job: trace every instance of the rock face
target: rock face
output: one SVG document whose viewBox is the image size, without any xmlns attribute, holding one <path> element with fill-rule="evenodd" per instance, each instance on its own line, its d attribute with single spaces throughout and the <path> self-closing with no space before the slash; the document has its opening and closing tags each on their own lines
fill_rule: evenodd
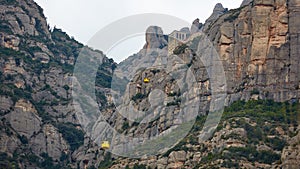
<svg viewBox="0 0 300 169">
<path fill-rule="evenodd" d="M 191 34 L 192 34 L 196 33 L 200 31 L 203 25 L 204 24 L 200 23 L 200 21 L 198 18 L 193 21 L 190 31 L 191 29 Z"/>
<path fill-rule="evenodd" d="M 9 112 L 13 105 L 13 102 L 10 97 L 6 97 L 2 96 L 0 98 L 0 109 L 2 113 Z"/>
<path fill-rule="evenodd" d="M 128 118 L 118 115 L 113 103 L 110 81 L 115 65 L 112 60 L 105 57 L 102 52 L 86 48 L 59 29 L 55 28 L 50 32 L 41 8 L 31 0 L 18 0 L 12 1 L 2 0 L 0 7 L 0 141 L 1 162 L 0 168 L 9 168 L 13 165 L 23 168 L 45 168 L 44 163 L 53 168 L 61 168 L 68 165 L 72 168 L 84 168 L 85 165 L 118 168 L 133 167 L 138 164 L 156 168 L 208 168 L 212 166 L 228 168 L 232 167 L 251 168 L 296 168 L 299 163 L 299 136 L 296 124 L 285 125 L 286 117 L 272 118 L 263 122 L 250 116 L 258 109 L 251 109 L 249 118 L 239 116 L 226 118 L 210 140 L 200 145 L 198 138 L 201 134 L 201 125 L 196 124 L 191 133 L 178 145 L 163 155 L 147 157 L 136 160 L 114 157 L 115 161 L 113 166 L 107 166 L 106 162 L 110 155 L 99 148 L 99 143 L 84 135 L 83 129 L 92 128 L 99 133 L 105 130 L 97 122 L 104 119 L 117 130 L 131 136 L 140 136 L 147 138 L 170 132 L 174 126 L 181 124 L 183 119 L 189 116 L 178 110 L 181 102 L 181 96 L 187 95 L 189 91 L 181 91 L 176 82 L 168 73 L 177 71 L 184 65 L 188 65 L 195 77 L 193 94 L 200 92 L 199 115 L 205 115 L 210 108 L 213 83 L 209 77 L 210 69 L 195 55 L 201 55 L 196 42 L 200 40 L 198 36 L 202 30 L 212 43 L 218 54 L 224 70 L 227 84 L 221 84 L 216 87 L 227 89 L 226 106 L 237 100 L 250 100 L 269 99 L 281 102 L 298 102 L 300 91 L 299 59 L 300 7 L 299 0 L 262 0 L 244 1 L 241 8 L 228 11 L 221 4 L 217 4 L 212 14 L 203 26 L 197 18 L 190 29 L 185 27 L 179 31 L 174 31 L 174 35 L 179 35 L 180 42 L 171 47 L 170 36 L 164 35 L 162 29 L 156 26 L 149 27 L 146 32 L 146 43 L 143 49 L 120 64 L 123 69 L 116 73 L 129 73 L 129 78 L 124 80 L 128 85 L 126 89 L 130 91 L 125 100 L 137 110 L 151 110 L 152 106 L 166 105 L 164 109 L 154 109 L 148 121 L 143 119 L 144 125 L 140 126 L 129 120 L 143 117 L 129 109 L 124 109 Z M 72 99 L 72 82 L 86 79 L 74 79 L 72 75 L 75 61 L 84 47 L 86 60 L 97 55 L 101 63 L 96 78 L 96 94 L 103 116 L 98 119 L 99 115 L 88 112 L 81 116 L 76 113 L 84 108 Z M 243 155 L 249 153 L 242 158 L 259 156 L 263 159 L 232 161 L 215 157 L 214 155 L 230 157 Z M 168 68 L 169 72 L 156 70 L 169 59 L 177 57 Z M 135 68 L 148 67 L 149 63 L 155 63 L 137 75 L 129 72 L 136 72 Z M 260 135 L 265 141 L 251 139 Z M 149 78 L 151 83 L 142 83 L 145 77 Z M 274 161 L 281 156 L 281 165 Z M 271 154 L 274 159 L 262 158 Z M 88 123 L 94 119 L 98 120 L 94 124 Z M 89 70 L 89 65 L 85 65 L 85 70 Z M 79 121 L 86 123 L 80 127 Z M 284 149 L 280 143 L 286 143 Z M 205 48 L 206 43 L 200 45 Z"/>
<path fill-rule="evenodd" d="M 143 48 L 138 53 L 128 57 L 128 58 L 123 61 L 118 65 L 119 69 L 122 69 L 123 74 L 128 75 L 127 80 L 131 79 L 140 67 L 145 67 L 150 64 L 154 63 L 157 60 L 159 60 L 159 56 L 165 56 L 167 52 L 168 48 L 168 38 L 163 32 L 162 28 L 161 28 L 157 26 L 150 26 L 146 31 L 146 43 Z"/>
<path fill-rule="evenodd" d="M 69 147 L 65 140 L 64 140 L 62 136 L 57 130 L 54 126 L 50 125 L 45 125 L 42 130 L 43 131 L 33 137 L 30 142 L 32 150 L 35 154 L 39 154 L 46 153 L 52 158 L 56 160 L 59 160 L 63 153 L 66 154 L 68 153 Z"/>
<path fill-rule="evenodd" d="M 150 26 L 146 31 L 146 44 L 144 48 L 147 49 L 154 49 L 158 48 L 161 49 L 167 45 L 167 40 L 166 40 L 162 30 L 160 27 L 156 26 Z"/>
<path fill-rule="evenodd" d="M 241 7 L 248 5 L 252 2 L 254 1 L 252 0 L 243 0 L 242 5 L 241 3 Z"/>
<path fill-rule="evenodd" d="M 241 97 L 247 100 L 250 96 L 251 90 L 258 89 L 260 92 L 258 97 L 262 99 L 267 98 L 279 101 L 289 100 L 294 98 L 298 98 L 299 77 L 297 73 L 299 68 L 298 62 L 299 58 L 294 54 L 299 51 L 293 46 L 298 45 L 294 35 L 298 33 L 294 25 L 298 25 L 298 21 L 293 20 L 295 15 L 300 16 L 292 3 L 287 4 L 286 1 L 279 0 L 273 1 L 254 1 L 254 6 L 246 6 L 239 11 L 230 11 L 218 19 L 218 20 L 207 33 L 209 37 L 217 48 L 221 59 L 224 60 L 223 64 L 226 74 L 228 89 L 231 93 L 237 93 L 233 89 L 236 84 L 242 84 L 244 92 Z"/>
<path fill-rule="evenodd" d="M 21 168 L 45 168 L 43 162 L 47 163 L 47 167 L 62 168 L 68 164 L 76 166 L 78 165 L 70 162 L 71 158 L 79 164 L 85 159 L 85 150 L 90 148 L 84 148 L 84 133 L 78 123 L 79 123 L 71 98 L 72 74 L 75 61 L 82 49 L 83 45 L 74 40 L 61 30 L 56 28 L 49 30 L 43 11 L 33 0 L 0 0 L 0 7 L 0 100 L 0 144 L 1 160 L 0 168 L 13 168 L 18 165 Z M 99 81 L 104 82 L 103 78 L 103 74 L 110 78 L 114 62 L 105 57 L 102 52 L 93 50 L 86 47 L 85 51 L 89 56 L 85 57 L 97 56 L 100 61 Z M 108 90 L 103 82 L 97 85 L 97 89 L 99 94 L 105 95 Z M 103 99 L 100 104 L 105 105 L 106 101 Z M 76 151 L 82 146 L 82 152 Z"/>
<path fill-rule="evenodd" d="M 227 105 L 238 100 L 249 100 L 268 99 L 280 102 L 288 101 L 293 102 L 299 102 L 299 57 L 296 56 L 299 51 L 298 33 L 299 35 L 299 23 L 295 18 L 300 16 L 299 11 L 300 4 L 295 0 L 291 1 L 279 0 L 272 1 L 254 0 L 252 5 L 251 1 L 244 1 L 242 7 L 238 9 L 227 11 L 219 4 L 216 6 L 212 15 L 206 22 L 202 29 L 212 43 L 218 53 L 226 74 L 227 90 Z M 186 152 L 174 150 L 167 156 L 157 156 L 157 168 L 194 168 L 197 162 L 206 160 L 203 156 L 211 157 L 210 152 L 221 150 L 225 148 L 237 150 L 239 149 L 243 150 L 247 149 L 249 145 L 245 142 L 248 136 L 249 130 L 242 127 L 235 127 L 239 124 L 226 121 L 221 131 L 216 132 L 212 139 L 204 144 L 206 148 L 203 150 L 201 146 L 196 146 L 185 144 Z M 189 58 L 186 63 L 190 63 L 201 92 L 200 114 L 205 114 L 208 109 L 211 98 L 210 88 L 212 84 L 209 78 L 202 60 L 198 59 L 192 55 L 201 55 L 201 53 L 186 49 L 176 53 L 181 58 Z M 248 161 L 239 162 L 240 167 L 251 168 L 270 168 L 274 167 L 293 168 L 300 164 L 297 162 L 299 151 L 298 147 L 299 143 L 292 146 L 288 146 L 283 150 L 277 151 L 269 145 L 267 147 L 264 143 L 257 146 L 257 151 L 272 151 L 277 158 L 281 156 L 283 163 L 278 165 L 278 164 L 266 162 L 255 162 L 254 164 Z M 159 127 L 166 123 L 167 128 L 174 125 L 173 121 L 169 119 L 172 115 L 165 117 L 158 117 L 156 123 Z M 157 126 L 145 130 L 133 127 L 126 132 L 133 135 L 140 133 L 145 133 L 151 135 L 151 130 Z M 275 129 L 281 139 L 289 141 L 298 139 L 288 136 L 280 127 Z M 268 122 L 259 125 L 251 119 L 246 118 L 241 121 L 246 121 L 247 125 L 254 126 L 269 126 Z M 125 163 L 129 166 L 136 164 L 148 164 L 146 160 L 142 159 L 137 162 L 126 159 Z M 147 105 L 144 99 L 140 99 L 140 109 L 146 109 Z M 224 163 L 223 159 L 212 161 L 213 166 L 221 167 L 218 163 Z M 271 140 L 277 137 L 271 134 L 266 136 Z M 209 168 L 210 165 L 202 164 L 200 168 Z M 189 47 L 194 49 L 192 43 L 186 42 L 181 42 L 191 46 Z M 111 168 L 121 168 L 121 165 L 117 164 Z M 151 77 L 154 82 L 160 78 Z M 235 165 L 233 163 L 225 167 L 229 168 Z M 238 121 L 242 119 L 237 118 L 233 121 Z M 295 131 L 299 129 L 292 129 L 289 131 Z M 115 125 L 121 125 L 117 121 Z M 160 85 L 151 87 L 152 89 Z M 134 78 L 133 82 L 137 82 Z M 131 92 L 139 92 L 135 90 Z"/>
<path fill-rule="evenodd" d="M 168 165 L 166 168 L 179 168 L 183 167 L 184 163 L 186 159 L 186 153 L 187 152 L 183 151 L 174 152 L 176 151 L 172 152 L 169 156 Z"/>
<path fill-rule="evenodd" d="M 19 38 L 16 37 L 11 35 L 6 36 L 0 35 L 1 41 L 0 40 L 1 44 L 0 45 L 4 47 L 14 49 L 12 50 L 16 50 L 20 49 L 18 47 L 20 42 Z"/>
<path fill-rule="evenodd" d="M 206 20 L 203 28 L 204 31 L 208 29 L 210 25 L 216 21 L 219 17 L 225 13 L 227 9 L 225 9 L 221 3 L 219 3 L 215 5 L 213 12 L 210 17 Z"/>
<path fill-rule="evenodd" d="M 6 116 L 6 117 L 10 123 L 13 129 L 19 133 L 20 135 L 24 135 L 25 137 L 30 138 L 33 134 L 38 132 L 40 130 L 41 120 L 32 104 L 24 100 L 20 100 L 15 104 L 15 108 L 14 106 L 15 111 L 13 111 L 7 115 Z"/>
<path fill-rule="evenodd" d="M 300 135 L 299 133 L 289 141 L 289 144 L 290 146 L 285 147 L 281 156 L 281 159 L 283 164 L 283 168 L 287 169 L 291 168 L 295 168 L 299 167 L 300 153 L 300 147 L 299 143 L 300 139 Z"/>
<path fill-rule="evenodd" d="M 0 5 L 0 10 L 1 12 L 0 17 L 2 21 L 6 21 L 5 22 L 1 24 L 7 24 L 11 29 L 11 30 L 14 34 L 21 35 L 25 35 L 25 34 L 37 36 L 41 34 L 48 36 L 46 37 L 50 37 L 50 34 L 47 23 L 40 7 L 36 5 L 37 4 L 33 1 L 25 1 L 17 0 L 15 1 L 7 2 L 7 4 L 3 0 L 4 4 Z M 11 5 L 12 6 L 7 7 L 6 5 Z M 18 5 L 14 8 L 13 5 Z"/>
</svg>

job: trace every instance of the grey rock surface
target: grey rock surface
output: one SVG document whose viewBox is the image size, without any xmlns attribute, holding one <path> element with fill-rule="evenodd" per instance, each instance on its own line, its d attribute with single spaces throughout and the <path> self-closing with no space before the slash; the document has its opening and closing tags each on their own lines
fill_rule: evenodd
<svg viewBox="0 0 300 169">
<path fill-rule="evenodd" d="M 147 28 L 146 33 L 146 44 L 144 48 L 147 49 L 154 49 L 159 48 L 161 49 L 167 45 L 167 42 L 164 36 L 163 32 L 161 28 L 157 26 L 151 26 Z"/>
<path fill-rule="evenodd" d="M 243 0 L 242 4 L 240 6 L 242 7 L 248 5 L 252 2 L 254 1 L 252 0 Z"/>
</svg>

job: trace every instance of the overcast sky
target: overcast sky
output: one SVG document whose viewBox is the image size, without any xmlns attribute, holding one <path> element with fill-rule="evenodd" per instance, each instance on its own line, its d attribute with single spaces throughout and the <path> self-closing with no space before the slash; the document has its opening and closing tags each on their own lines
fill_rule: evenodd
<svg viewBox="0 0 300 169">
<path fill-rule="evenodd" d="M 111 23 L 127 16 L 146 13 L 156 13 L 165 14 L 177 17 L 191 23 L 194 19 L 199 18 L 200 22 L 204 22 L 211 14 L 216 3 L 222 3 L 225 8 L 238 8 L 242 2 L 242 0 L 169 0 L 106 0 L 108 1 L 100 0 L 35 0 L 44 10 L 44 12 L 51 27 L 55 26 L 66 32 L 80 42 L 85 44 L 100 30 Z M 140 35 L 128 39 L 119 44 L 117 47 L 107 53 L 109 57 L 113 57 L 118 62 L 122 60 L 129 55 L 138 52 L 142 47 L 144 43 L 144 37 Z M 163 32 L 167 34 L 171 32 Z"/>
</svg>

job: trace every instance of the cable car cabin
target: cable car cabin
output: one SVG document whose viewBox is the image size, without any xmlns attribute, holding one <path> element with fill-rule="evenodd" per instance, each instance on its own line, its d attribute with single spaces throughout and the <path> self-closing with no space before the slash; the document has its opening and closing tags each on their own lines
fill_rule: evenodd
<svg viewBox="0 0 300 169">
<path fill-rule="evenodd" d="M 109 149 L 110 147 L 110 145 L 108 141 L 103 141 L 101 144 L 101 148 L 104 149 Z"/>
<path fill-rule="evenodd" d="M 150 79 L 148 78 L 144 78 L 143 82 L 145 83 L 149 83 L 150 81 Z"/>
</svg>

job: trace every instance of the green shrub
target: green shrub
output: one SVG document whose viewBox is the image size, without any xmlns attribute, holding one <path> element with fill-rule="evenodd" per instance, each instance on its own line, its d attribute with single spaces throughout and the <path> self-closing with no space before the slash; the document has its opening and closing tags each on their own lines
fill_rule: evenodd
<svg viewBox="0 0 300 169">
<path fill-rule="evenodd" d="M 263 134 L 261 129 L 257 126 L 254 127 L 247 123 L 246 122 L 244 129 L 245 127 L 245 129 L 247 132 L 247 138 L 249 139 L 249 143 L 258 143 L 259 141 L 263 141 Z"/>
<path fill-rule="evenodd" d="M 68 155 L 67 154 L 63 152 L 60 158 L 61 163 L 62 162 L 68 159 Z"/>
<path fill-rule="evenodd" d="M 4 20 L 0 20 L 0 30 L 1 32 L 5 32 L 9 34 L 13 34 L 12 29 L 10 27 L 8 22 Z M 1 4 L 1 0 L 0 2 Z"/>
<path fill-rule="evenodd" d="M 167 105 L 167 107 L 170 106 L 179 106 L 181 102 L 181 99 L 175 99 L 177 100 L 167 103 L 166 107 Z"/>
<path fill-rule="evenodd" d="M 142 164 L 134 164 L 133 169 L 147 169 L 147 166 Z"/>
<path fill-rule="evenodd" d="M 28 50 L 32 55 L 37 52 L 42 52 L 42 49 L 40 47 L 36 46 L 32 46 L 31 48 L 30 46 Z"/>
<path fill-rule="evenodd" d="M 47 153 L 42 153 L 41 156 L 42 158 L 43 156 L 44 160 L 41 164 L 41 165 L 49 167 L 53 167 L 53 159 L 50 157 L 49 156 Z"/>
<path fill-rule="evenodd" d="M 251 91 L 251 95 L 256 95 L 260 94 L 260 91 L 258 89 L 254 89 Z"/>
<path fill-rule="evenodd" d="M 206 156 L 201 159 L 201 163 L 207 163 L 220 158 L 222 156 L 220 154 L 216 154 L 209 152 L 207 156 Z"/>
<path fill-rule="evenodd" d="M 97 102 L 101 104 L 102 106 L 107 105 L 107 99 L 105 95 L 100 91 L 96 91 L 95 95 L 96 93 Z"/>
<path fill-rule="evenodd" d="M 238 18 L 239 14 L 233 14 L 229 15 L 226 19 L 225 17 L 224 22 L 232 22 Z"/>
<path fill-rule="evenodd" d="M 112 159 L 111 154 L 112 153 L 109 152 L 105 153 L 105 155 L 103 161 L 101 161 L 98 167 L 98 169 L 106 169 L 110 167 L 111 165 L 112 167 Z"/>
<path fill-rule="evenodd" d="M 283 149 L 287 144 L 285 140 L 278 138 L 280 137 L 277 137 L 273 138 L 267 138 L 266 141 L 267 144 L 274 149 L 280 151 L 284 150 Z"/>
<path fill-rule="evenodd" d="M 177 92 L 172 92 L 168 93 L 168 96 L 171 97 L 177 96 Z"/>
<path fill-rule="evenodd" d="M 67 91 L 71 88 L 67 85 L 64 85 L 63 88 Z"/>
<path fill-rule="evenodd" d="M 233 160 L 226 160 L 222 163 L 222 167 L 231 168 L 240 168 L 239 164 L 236 162 L 231 161 Z"/>
<path fill-rule="evenodd" d="M 245 101 L 239 100 L 241 101 L 237 101 L 233 103 L 228 107 L 225 108 L 225 112 L 235 112 L 240 111 L 244 109 L 244 105 L 247 103 Z"/>
<path fill-rule="evenodd" d="M 250 161 L 251 162 L 258 162 L 262 163 L 271 164 L 276 161 L 280 160 L 280 155 L 270 151 L 257 151 L 255 147 L 232 147 L 228 149 L 232 154 L 226 157 L 230 159 L 234 157 L 232 156 L 235 156 L 235 158 L 240 159 L 243 157 Z"/>
<path fill-rule="evenodd" d="M 241 10 L 243 7 L 241 7 L 239 8 L 230 10 L 230 12 L 229 10 L 230 14 L 226 19 L 225 17 L 224 22 L 233 22 L 234 21 L 239 17 Z"/>
<path fill-rule="evenodd" d="M 95 84 L 98 85 L 102 86 L 103 87 L 110 88 L 111 86 L 112 76 L 104 72 L 100 71 L 98 72 L 97 72 Z"/>
<path fill-rule="evenodd" d="M 130 125 L 129 127 L 129 122 L 127 121 L 125 121 L 122 126 L 122 129 L 123 131 L 129 129 Z"/>
<path fill-rule="evenodd" d="M 0 155 L 0 168 L 3 169 L 19 169 L 17 158 L 16 160 L 15 157 L 12 157 L 8 156 L 8 154 L 1 152 Z"/>
<path fill-rule="evenodd" d="M 80 147 L 84 142 L 84 134 L 82 130 L 76 128 L 76 125 L 75 125 L 71 123 L 58 123 L 56 126 L 58 129 L 60 133 L 62 133 L 63 138 L 67 141 L 70 146 L 71 151 L 73 151 Z"/>
<path fill-rule="evenodd" d="M 182 54 L 184 53 L 186 48 L 187 48 L 189 47 L 185 44 L 183 44 L 178 46 L 174 49 L 173 54 L 177 55 Z"/>
<path fill-rule="evenodd" d="M 140 100 L 146 97 L 146 95 L 139 93 L 136 94 L 136 95 L 132 97 L 132 100 L 135 101 Z"/>
<path fill-rule="evenodd" d="M 0 0 L 0 4 L 3 5 L 16 5 L 17 3 L 17 1 L 15 0 Z"/>
<path fill-rule="evenodd" d="M 19 136 L 21 135 L 18 136 L 22 144 L 28 144 L 28 140 L 26 136 L 23 135 Z"/>
<path fill-rule="evenodd" d="M 154 74 L 155 76 L 155 74 L 160 72 L 160 70 L 158 69 L 153 69 L 149 71 Z"/>
</svg>

